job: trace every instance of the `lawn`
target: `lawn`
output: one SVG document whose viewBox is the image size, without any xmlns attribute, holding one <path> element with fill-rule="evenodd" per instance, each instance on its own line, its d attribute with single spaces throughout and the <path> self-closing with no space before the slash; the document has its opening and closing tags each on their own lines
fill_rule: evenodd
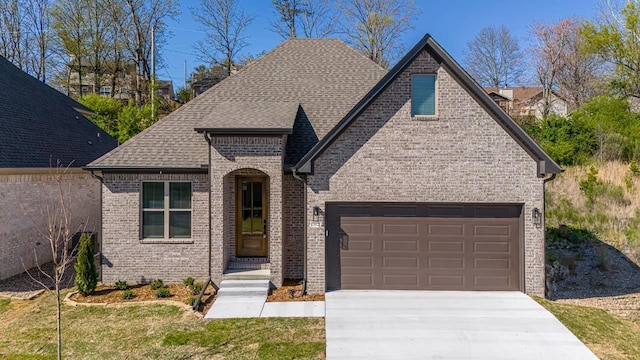
<svg viewBox="0 0 640 360">
<path fill-rule="evenodd" d="M 205 321 L 199 320 L 175 307 L 162 305 L 151 305 L 120 308 L 86 307 L 73 307 L 63 306 L 63 354 L 72 359 L 149 359 L 295 359 L 324 359 L 325 341 L 324 319 L 290 318 L 240 319 Z M 49 293 L 30 301 L 9 301 L 0 299 L 0 358 L 17 359 L 49 359 L 55 357 L 55 308 L 54 297 Z"/>
<path fill-rule="evenodd" d="M 551 301 L 539 298 L 534 299 L 552 313 L 602 360 L 635 359 L 640 359 L 640 324 L 635 322 L 612 315 L 603 310 L 587 307 L 555 303 Z"/>
</svg>

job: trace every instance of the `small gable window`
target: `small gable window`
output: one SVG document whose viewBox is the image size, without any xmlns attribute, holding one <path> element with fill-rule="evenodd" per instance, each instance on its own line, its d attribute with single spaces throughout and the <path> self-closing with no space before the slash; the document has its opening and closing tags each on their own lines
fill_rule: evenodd
<svg viewBox="0 0 640 360">
<path fill-rule="evenodd" d="M 411 116 L 436 116 L 436 74 L 421 74 L 412 76 L 412 87 L 411 110 Z"/>
<path fill-rule="evenodd" d="M 191 238 L 192 183 L 188 182 L 151 181 L 142 183 L 142 239 L 156 238 L 163 239 Z"/>
</svg>

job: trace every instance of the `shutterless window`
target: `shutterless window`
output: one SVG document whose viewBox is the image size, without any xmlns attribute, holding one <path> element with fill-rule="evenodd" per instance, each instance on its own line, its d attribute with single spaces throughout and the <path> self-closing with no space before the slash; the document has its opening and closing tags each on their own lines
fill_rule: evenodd
<svg viewBox="0 0 640 360">
<path fill-rule="evenodd" d="M 429 75 L 412 75 L 412 116 L 436 116 L 436 75 L 431 74 Z"/>
<path fill-rule="evenodd" d="M 192 186 L 190 182 L 142 182 L 142 238 L 191 238 Z"/>
</svg>

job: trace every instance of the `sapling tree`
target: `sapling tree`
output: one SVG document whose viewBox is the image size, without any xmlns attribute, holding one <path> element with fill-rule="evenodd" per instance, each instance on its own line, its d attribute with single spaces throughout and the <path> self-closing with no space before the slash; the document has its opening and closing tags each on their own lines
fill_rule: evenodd
<svg viewBox="0 0 640 360">
<path fill-rule="evenodd" d="M 75 285 L 80 294 L 86 296 L 92 294 L 96 288 L 98 280 L 98 275 L 95 264 L 94 257 L 94 251 L 91 237 L 89 233 L 83 233 L 80 239 L 75 268 L 76 275 L 75 278 Z"/>
<path fill-rule="evenodd" d="M 30 278 L 46 290 L 54 292 L 56 301 L 57 347 L 57 358 L 62 359 L 61 307 L 61 290 L 67 278 L 65 274 L 73 262 L 72 238 L 75 233 L 83 230 L 86 221 L 81 223 L 73 219 L 71 183 L 68 179 L 69 166 L 64 166 L 59 160 L 49 173 L 50 180 L 54 185 L 52 191 L 43 191 L 39 209 L 32 211 L 26 211 L 40 237 L 49 248 L 52 259 L 53 271 L 44 270 L 42 261 L 38 257 L 38 253 L 34 250 L 36 268 L 32 270 L 25 269 Z"/>
</svg>

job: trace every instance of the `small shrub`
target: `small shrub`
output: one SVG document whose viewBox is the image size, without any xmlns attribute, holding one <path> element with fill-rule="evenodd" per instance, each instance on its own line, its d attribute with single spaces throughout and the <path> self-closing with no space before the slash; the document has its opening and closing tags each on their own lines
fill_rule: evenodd
<svg viewBox="0 0 640 360">
<path fill-rule="evenodd" d="M 587 178 L 580 180 L 579 185 L 580 190 L 585 194 L 586 200 L 585 205 L 589 207 L 593 207 L 598 197 L 606 193 L 606 186 L 602 180 L 598 179 L 597 175 L 598 171 L 593 165 L 587 174 Z"/>
<path fill-rule="evenodd" d="M 188 302 L 189 306 L 194 306 L 195 303 L 197 299 L 197 297 L 193 296 L 192 296 L 188 298 Z"/>
<path fill-rule="evenodd" d="M 156 288 L 155 295 L 158 298 L 166 298 L 171 296 L 170 290 L 167 288 L 162 287 L 157 289 Z"/>
<path fill-rule="evenodd" d="M 115 283 L 115 289 L 118 290 L 127 290 L 129 286 L 128 285 L 126 281 L 122 281 L 120 280 Z"/>
<path fill-rule="evenodd" d="M 127 300 L 133 299 L 135 296 L 135 295 L 132 290 L 128 289 L 127 289 L 123 291 L 122 296 L 121 294 L 122 299 Z"/>
<path fill-rule="evenodd" d="M 195 295 L 199 294 L 203 287 L 203 283 L 194 283 L 190 288 L 192 294 Z"/>
<path fill-rule="evenodd" d="M 149 283 L 150 287 L 153 290 L 157 290 L 163 288 L 164 288 L 164 284 L 162 280 L 160 279 L 155 279 Z"/>
<path fill-rule="evenodd" d="M 191 287 L 193 286 L 195 281 L 193 277 L 189 277 L 183 280 L 183 285 L 187 287 Z"/>
<path fill-rule="evenodd" d="M 76 276 L 74 281 L 79 293 L 85 296 L 90 295 L 94 292 L 98 281 L 98 274 L 95 266 L 93 246 L 91 236 L 89 233 L 82 233 L 80 238 L 79 247 L 75 268 Z"/>
<path fill-rule="evenodd" d="M 638 165 L 636 160 L 635 159 L 631 161 L 629 168 L 629 170 L 632 176 L 636 177 L 640 177 L 640 168 Z"/>
<path fill-rule="evenodd" d="M 634 182 L 631 174 L 626 174 L 623 178 L 626 190 L 631 193 L 634 189 Z"/>
</svg>

